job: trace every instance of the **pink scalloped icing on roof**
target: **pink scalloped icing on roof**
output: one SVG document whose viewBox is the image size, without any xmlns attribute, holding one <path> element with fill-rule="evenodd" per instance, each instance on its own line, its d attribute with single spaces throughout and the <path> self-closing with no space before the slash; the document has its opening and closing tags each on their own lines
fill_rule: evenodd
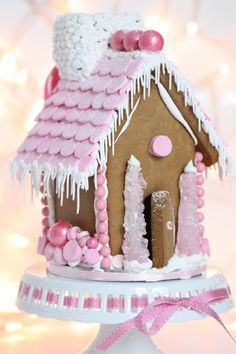
<svg viewBox="0 0 236 354">
<path fill-rule="evenodd" d="M 18 150 L 18 154 L 15 160 L 22 160 L 27 164 L 38 163 L 39 167 L 46 163 L 54 167 L 60 163 L 64 166 L 76 167 L 81 172 L 86 172 L 96 162 L 98 155 L 99 143 L 103 137 L 107 136 L 113 127 L 114 123 L 115 111 L 123 107 L 127 100 L 127 93 L 130 89 L 132 84 L 132 80 L 139 67 L 143 64 L 144 60 L 140 58 L 133 59 L 129 57 L 121 58 L 114 57 L 108 58 L 104 56 L 99 62 L 88 80 L 84 82 L 60 80 L 54 93 L 46 100 L 44 108 L 37 118 L 37 123 L 29 133 L 25 140 Z"/>
</svg>

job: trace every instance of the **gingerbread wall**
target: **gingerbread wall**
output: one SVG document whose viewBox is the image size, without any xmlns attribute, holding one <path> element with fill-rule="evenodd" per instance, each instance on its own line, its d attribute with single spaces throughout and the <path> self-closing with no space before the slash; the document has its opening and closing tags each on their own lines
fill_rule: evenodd
<svg viewBox="0 0 236 354">
<path fill-rule="evenodd" d="M 147 187 L 144 193 L 144 197 L 148 196 L 153 192 L 163 190 L 168 190 L 173 203 L 175 216 L 176 228 L 177 226 L 177 220 L 179 200 L 179 177 L 189 160 L 194 159 L 195 150 L 195 146 L 191 137 L 184 127 L 173 117 L 164 104 L 154 83 L 151 88 L 151 95 L 148 99 L 144 100 L 142 98 L 128 128 L 119 139 L 115 146 L 115 153 L 114 157 L 109 149 L 107 170 L 108 190 L 108 204 L 109 230 L 110 242 L 113 255 L 120 253 L 123 240 L 124 230 L 123 226 L 124 216 L 124 199 L 123 195 L 124 187 L 126 164 L 132 153 L 140 161 L 144 177 L 147 183 Z M 155 157 L 149 154 L 148 149 L 150 140 L 157 135 L 166 135 L 171 139 L 173 146 L 173 150 L 169 156 L 161 158 Z"/>
</svg>

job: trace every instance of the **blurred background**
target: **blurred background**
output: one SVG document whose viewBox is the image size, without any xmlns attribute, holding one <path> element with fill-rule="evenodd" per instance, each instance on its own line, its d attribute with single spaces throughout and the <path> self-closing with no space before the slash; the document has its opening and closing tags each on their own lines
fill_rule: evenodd
<svg viewBox="0 0 236 354">
<path fill-rule="evenodd" d="M 137 11 L 144 16 L 146 29 L 155 29 L 162 33 L 165 39 L 165 52 L 188 79 L 194 88 L 197 96 L 205 110 L 213 120 L 214 125 L 229 147 L 235 164 L 236 158 L 236 0 L 230 0 L 110 0 L 0 0 L 0 172 L 1 176 L 0 191 L 0 234 L 1 238 L 0 257 L 0 354 L 34 354 L 45 353 L 56 354 L 81 353 L 97 333 L 98 326 L 38 318 L 19 313 L 14 305 L 19 280 L 24 269 L 31 264 L 42 260 L 36 253 L 36 244 L 41 228 L 40 205 L 37 200 L 32 205 L 29 194 L 24 197 L 18 185 L 12 185 L 8 171 L 9 160 L 13 158 L 17 148 L 34 123 L 34 118 L 43 105 L 43 88 L 46 77 L 54 64 L 52 58 L 52 28 L 56 16 L 66 12 Z M 236 231 L 236 180 L 236 173 L 233 172 L 231 189 L 229 181 L 219 181 L 217 170 L 211 170 L 206 183 L 205 234 L 210 240 L 212 257 L 210 262 L 223 268 L 230 283 L 234 298 L 236 298 Z M 177 325 L 169 323 L 154 339 L 167 354 L 232 354 L 236 352 L 235 345 L 214 320 L 207 320 Z M 226 325 L 236 337 L 236 309 L 223 316 Z"/>
</svg>

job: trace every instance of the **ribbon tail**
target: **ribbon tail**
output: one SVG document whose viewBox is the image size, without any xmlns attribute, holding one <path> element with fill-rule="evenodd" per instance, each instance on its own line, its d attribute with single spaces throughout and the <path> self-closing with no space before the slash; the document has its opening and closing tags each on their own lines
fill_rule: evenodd
<svg viewBox="0 0 236 354">
<path fill-rule="evenodd" d="M 109 348 L 122 337 L 129 331 L 135 327 L 135 320 L 133 319 L 131 319 L 117 326 L 112 332 L 108 334 L 106 338 L 99 343 L 96 347 L 97 350 L 104 351 L 108 349 Z"/>
<path fill-rule="evenodd" d="M 203 314 L 205 313 L 206 314 L 213 318 L 221 325 L 231 338 L 236 345 L 236 341 L 235 339 L 231 334 L 225 325 L 216 311 L 207 304 L 198 304 L 191 307 L 193 308 L 193 309 Z"/>
</svg>

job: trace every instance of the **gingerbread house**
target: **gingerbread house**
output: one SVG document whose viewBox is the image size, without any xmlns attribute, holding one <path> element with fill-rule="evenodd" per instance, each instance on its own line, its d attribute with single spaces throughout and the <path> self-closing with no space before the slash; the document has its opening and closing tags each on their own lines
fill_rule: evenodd
<svg viewBox="0 0 236 354">
<path fill-rule="evenodd" d="M 163 40 L 161 35 L 154 31 L 143 31 L 142 19 L 136 14 L 113 15 L 105 14 L 88 15 L 82 14 L 67 14 L 56 21 L 54 41 L 54 57 L 57 65 L 47 80 L 45 106 L 36 119 L 36 123 L 21 146 L 11 167 L 13 175 L 21 181 L 26 173 L 31 173 L 33 190 L 43 192 L 43 234 L 39 242 L 39 252 L 45 255 L 49 262 L 62 266 L 94 268 L 111 270 L 142 271 L 154 267 L 167 269 L 171 259 L 182 256 L 189 260 L 189 264 L 206 261 L 209 251 L 202 227 L 203 215 L 198 209 L 203 206 L 203 171 L 218 162 L 220 173 L 229 172 L 230 162 L 224 144 L 217 135 L 208 117 L 202 109 L 191 88 L 175 66 L 162 53 Z"/>
</svg>

